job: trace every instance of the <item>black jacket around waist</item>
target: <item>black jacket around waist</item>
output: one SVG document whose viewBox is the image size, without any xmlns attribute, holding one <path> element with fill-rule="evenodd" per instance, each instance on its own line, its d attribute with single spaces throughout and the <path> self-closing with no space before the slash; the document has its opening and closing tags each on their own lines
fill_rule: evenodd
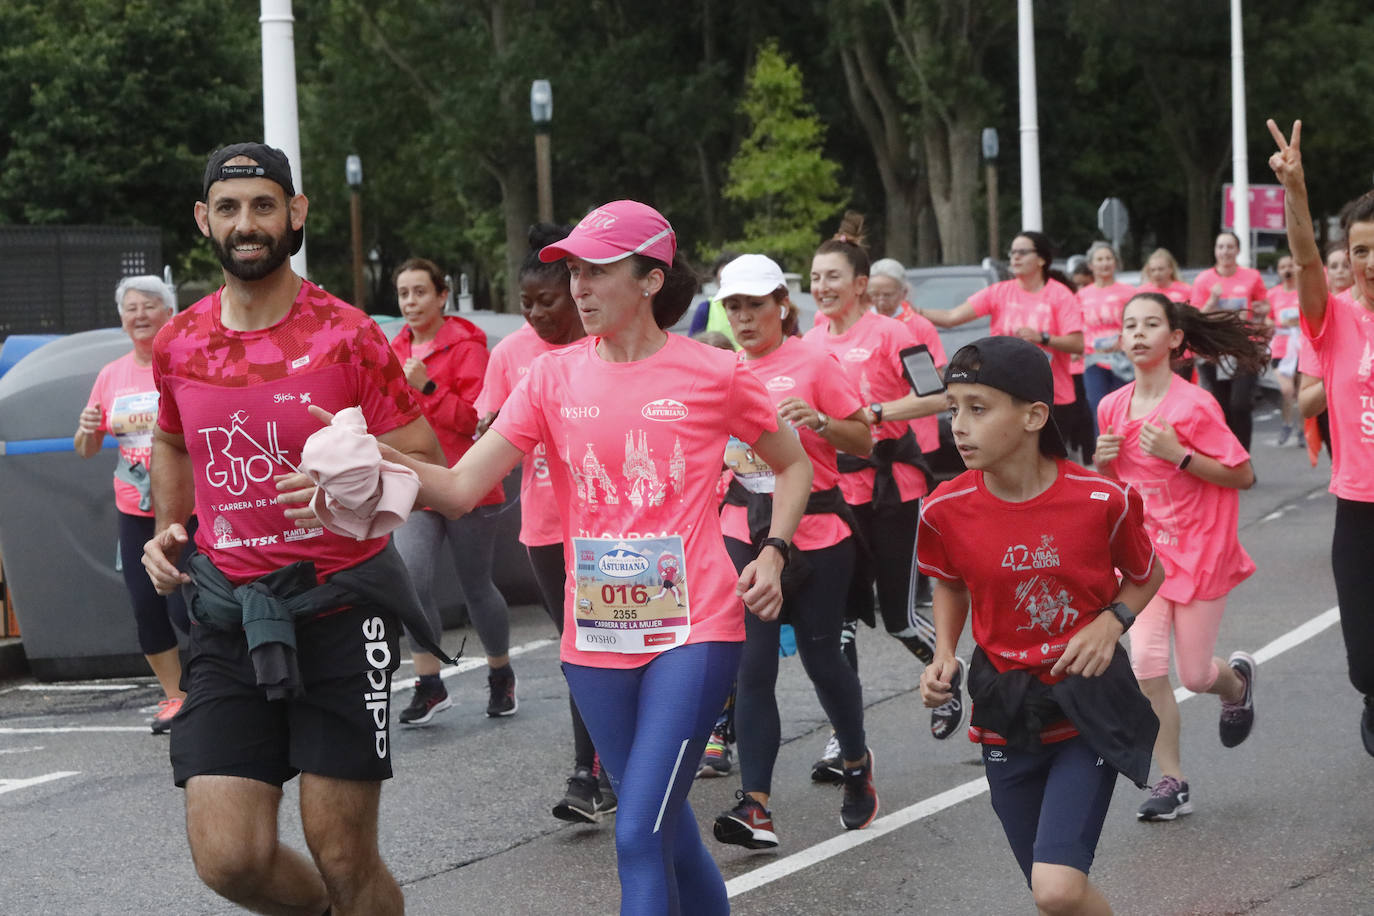
<svg viewBox="0 0 1374 916">
<path fill-rule="evenodd" d="M 999 674 L 981 647 L 975 649 L 968 677 L 969 696 L 973 703 L 971 724 L 1000 734 L 1011 747 L 1025 748 L 1038 746 L 1041 729 L 1066 717 L 1098 756 L 1141 788 L 1146 788 L 1159 722 L 1147 698 L 1141 692 L 1124 648 L 1118 643 L 1107 671 L 1094 678 L 1072 675 L 1053 685 L 1046 685 L 1027 669 L 1016 669 Z"/>
<path fill-rule="evenodd" d="M 918 444 L 913 430 L 909 428 L 899 437 L 874 441 L 869 457 L 863 458 L 844 453 L 837 454 L 837 468 L 842 473 L 854 473 L 871 468 L 875 470 L 872 503 L 875 507 L 899 505 L 902 501 L 901 494 L 896 481 L 893 468 L 894 464 L 906 464 L 916 468 L 922 472 L 926 481 L 927 491 L 934 488 L 935 480 Z"/>
</svg>

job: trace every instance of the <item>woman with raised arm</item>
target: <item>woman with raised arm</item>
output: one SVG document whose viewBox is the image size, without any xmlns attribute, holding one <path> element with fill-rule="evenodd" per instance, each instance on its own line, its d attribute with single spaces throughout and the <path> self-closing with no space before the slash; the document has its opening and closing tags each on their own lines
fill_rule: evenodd
<svg viewBox="0 0 1374 916">
<path fill-rule="evenodd" d="M 645 204 L 621 199 L 596 208 L 563 240 L 541 250 L 542 260 L 567 260 L 572 294 L 588 337 L 535 359 L 489 429 L 452 469 L 424 465 L 386 449 L 384 457 L 410 466 L 421 477 L 420 501 L 454 518 L 465 513 L 541 442 L 545 445 L 563 532 L 567 574 L 561 655 L 570 690 L 619 796 L 615 835 L 624 914 L 728 913 L 729 905 L 722 876 L 703 843 L 686 797 L 713 722 L 729 694 L 740 660 L 745 610 L 771 621 L 782 607 L 780 575 L 811 487 L 812 468 L 793 430 L 780 428 L 771 395 L 734 355 L 666 332 L 688 309 L 698 279 L 677 253 L 676 235 L 665 217 Z M 715 491 L 726 446 L 732 436 L 747 444 L 774 470 L 773 514 L 757 556 L 736 575 L 721 534 Z"/>
<path fill-rule="evenodd" d="M 1300 149 L 1301 121 L 1294 121 L 1291 137 L 1286 139 L 1272 119 L 1266 123 L 1279 148 L 1268 162 L 1286 191 L 1288 245 L 1299 267 L 1298 283 L 1302 330 L 1320 360 L 1324 388 L 1327 394 L 1332 450 L 1331 491 L 1337 498 L 1331 557 L 1351 683 L 1365 699 L 1359 727 L 1365 749 L 1374 757 L 1374 564 L 1368 560 L 1374 553 L 1374 442 L 1362 432 L 1374 387 L 1366 356 L 1374 346 L 1374 294 L 1368 272 L 1374 264 L 1374 192 L 1366 193 L 1344 209 L 1341 221 L 1355 281 L 1349 297 L 1332 295 L 1326 278 L 1310 212 Z"/>
</svg>

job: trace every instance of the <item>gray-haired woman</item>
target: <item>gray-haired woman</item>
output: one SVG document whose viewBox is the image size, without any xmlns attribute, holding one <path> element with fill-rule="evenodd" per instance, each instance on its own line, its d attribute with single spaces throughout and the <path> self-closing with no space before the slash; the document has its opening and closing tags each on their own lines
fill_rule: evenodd
<svg viewBox="0 0 1374 916">
<path fill-rule="evenodd" d="M 184 696 L 179 684 L 181 671 L 174 621 L 184 632 L 187 627 L 186 608 L 178 593 L 164 598 L 156 593 L 142 565 L 142 546 L 155 533 L 149 483 L 152 436 L 157 416 L 158 394 L 153 381 L 152 354 L 154 337 L 175 312 L 175 295 L 168 285 L 156 276 L 124 277 L 114 293 L 122 328 L 134 344 L 132 351 L 102 367 L 85 408 L 80 412 L 73 448 L 82 458 L 91 458 L 100 452 L 105 434 L 112 434 L 118 442 L 119 458 L 113 475 L 122 571 L 134 610 L 140 647 L 165 694 L 150 724 L 154 735 L 167 732 Z"/>
</svg>

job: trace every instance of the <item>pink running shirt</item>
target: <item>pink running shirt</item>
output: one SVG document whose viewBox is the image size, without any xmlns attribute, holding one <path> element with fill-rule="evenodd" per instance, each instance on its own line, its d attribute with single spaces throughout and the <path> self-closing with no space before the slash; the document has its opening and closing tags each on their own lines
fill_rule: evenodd
<svg viewBox="0 0 1374 916">
<path fill-rule="evenodd" d="M 482 389 L 476 401 L 476 408 L 479 418 L 500 411 L 511 392 L 528 371 L 536 357 L 560 347 L 546 343 L 527 323 L 516 331 L 501 340 L 491 352 Z M 531 547 L 561 544 L 563 535 L 557 502 L 554 497 L 544 443 L 540 441 L 522 462 L 520 506 L 521 514 L 520 543 Z"/>
<path fill-rule="evenodd" d="M 387 537 L 358 541 L 320 529 L 297 528 L 276 502 L 275 475 L 292 472 L 306 438 L 321 425 L 305 409 L 310 403 L 332 412 L 359 405 L 372 434 L 381 435 L 422 417 L 417 403 L 384 334 L 369 316 L 304 280 L 287 317 L 268 329 L 240 332 L 225 328 L 220 318 L 222 288 L 171 319 L 155 339 L 153 373 L 161 397 L 158 424 L 167 433 L 183 436 L 193 469 L 198 527 L 196 545 L 230 580 L 241 584 L 299 560 L 313 560 L 320 580 L 374 556 L 386 546 Z"/>
<path fill-rule="evenodd" d="M 1268 292 L 1259 271 L 1250 268 L 1238 267 L 1230 277 L 1221 277 L 1214 268 L 1210 268 L 1198 275 L 1194 282 L 1190 302 L 1195 307 L 1201 309 L 1209 299 L 1212 286 L 1218 283 L 1223 287 L 1215 309 L 1242 312 L 1244 317 L 1253 318 L 1253 306 L 1256 302 L 1265 301 Z"/>
<path fill-rule="evenodd" d="M 1270 306 L 1270 313 L 1274 323 L 1274 333 L 1270 343 L 1270 354 L 1273 359 L 1281 359 L 1287 354 L 1290 342 L 1296 336 L 1300 336 L 1300 330 L 1296 327 L 1285 326 L 1287 321 L 1296 320 L 1300 315 L 1299 290 L 1284 290 L 1281 284 L 1269 290 L 1267 295 Z"/>
<path fill-rule="evenodd" d="M 772 400 L 762 383 L 737 361 L 735 354 L 670 334 L 664 347 L 648 358 L 628 363 L 606 362 L 595 350 L 599 338 L 589 337 L 539 358 L 506 401 L 492 429 L 526 454 L 540 441 L 548 446 L 549 469 L 563 524 L 567 585 L 561 655 L 563 662 L 602 668 L 631 668 L 646 665 L 662 649 L 678 644 L 649 643 L 635 651 L 588 651 L 578 648 L 580 564 L 594 559 L 590 552 L 584 557 L 576 539 L 624 542 L 631 548 L 648 543 L 657 559 L 663 542 L 680 540 L 685 550 L 682 579 L 677 582 L 691 618 L 686 643 L 744 640 L 744 607 L 734 591 L 737 574 L 724 546 L 715 493 L 727 441 L 731 435 L 750 443 L 779 427 Z M 638 584 L 657 588 L 651 577 Z"/>
<path fill-rule="evenodd" d="M 802 339 L 836 358 L 848 379 L 857 386 L 863 404 L 897 400 L 912 392 L 902 371 L 899 354 L 901 350 L 917 343 L 911 326 L 869 310 L 842 335 L 831 334 L 829 325 L 811 329 Z M 846 502 L 853 506 L 871 502 L 876 470 L 867 468 L 860 471 L 840 474 L 840 485 Z M 901 463 L 893 465 L 893 473 L 903 502 L 919 498 L 927 492 L 925 478 L 920 469 Z M 884 421 L 872 429 L 874 443 L 886 439 L 900 438 L 912 425 L 911 421 Z"/>
<path fill-rule="evenodd" d="M 1332 471 L 1330 490 L 1336 496 L 1353 501 L 1374 502 L 1374 349 L 1374 313 L 1343 292 L 1337 296 L 1329 296 L 1321 333 L 1314 335 L 1305 315 L 1301 318 L 1304 337 L 1309 338 L 1320 364 L 1326 393 L 1331 437 Z"/>
<path fill-rule="evenodd" d="M 130 463 L 150 468 L 152 439 L 157 416 L 158 395 L 151 366 L 139 366 L 132 351 L 103 367 L 99 372 L 86 407 L 100 405 L 102 414 L 98 436 L 110 433 L 116 438 L 120 455 Z M 117 510 L 129 515 L 152 517 L 153 512 L 139 510 L 140 497 L 137 487 L 116 478 L 113 483 Z"/>
<path fill-rule="evenodd" d="M 1238 490 L 1205 482 L 1196 476 L 1140 449 L 1140 431 L 1146 420 L 1157 426 L 1164 420 L 1172 425 L 1181 444 L 1233 468 L 1242 464 L 1250 457 L 1229 428 L 1214 396 L 1171 373 L 1170 386 L 1162 402 L 1144 418 L 1128 419 L 1134 381 L 1107 395 L 1098 405 L 1099 429 L 1112 428 L 1124 438 L 1112 471 L 1143 496 L 1147 529 L 1167 575 L 1158 596 L 1180 604 L 1223 597 L 1255 571 L 1253 562 L 1238 540 Z"/>
<path fill-rule="evenodd" d="M 1135 289 L 1126 284 L 1118 282 L 1104 288 L 1092 283 L 1079 290 L 1076 294 L 1081 304 L 1083 315 L 1085 352 L 1084 363 L 1109 369 L 1111 364 L 1106 360 L 1092 355 L 1119 346 L 1122 324 L 1122 314 L 1125 304 L 1134 295 Z"/>
<path fill-rule="evenodd" d="M 1175 280 L 1167 287 L 1161 288 L 1147 281 L 1136 288 L 1136 293 L 1154 293 L 1163 295 L 1171 301 L 1178 303 L 1185 303 L 1190 301 L 1192 294 L 1192 287 L 1181 280 Z"/>
<path fill-rule="evenodd" d="M 1037 332 L 1057 336 L 1084 331 L 1083 314 L 1079 301 L 1067 287 L 1055 280 L 1050 280 L 1036 293 L 1025 291 L 1015 279 L 1000 282 L 978 292 L 968 300 L 978 316 L 991 316 L 991 334 L 1013 336 L 1020 327 L 1028 327 Z M 1054 385 L 1054 404 L 1071 404 L 1077 399 L 1070 371 L 1070 354 L 1053 348 L 1041 347 L 1050 360 Z"/>
<path fill-rule="evenodd" d="M 834 357 L 805 341 L 788 336 L 778 349 L 758 360 L 745 360 L 741 353 L 741 363 L 765 385 L 775 406 L 787 398 L 797 397 L 833 419 L 843 419 L 863 407 L 856 386 L 844 375 Z M 801 550 L 815 550 L 835 545 L 851 535 L 850 529 L 838 515 L 803 515 L 792 542 Z M 841 476 L 836 467 L 836 449 L 808 426 L 796 430 L 814 469 L 812 492 L 828 490 L 838 485 Z M 721 527 L 724 535 L 746 543 L 750 541 L 746 507 L 726 504 L 721 510 Z"/>
</svg>

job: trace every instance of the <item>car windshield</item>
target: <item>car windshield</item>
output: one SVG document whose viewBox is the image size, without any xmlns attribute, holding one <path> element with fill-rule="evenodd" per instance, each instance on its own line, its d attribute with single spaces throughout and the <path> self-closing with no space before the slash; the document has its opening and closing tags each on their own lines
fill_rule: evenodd
<svg viewBox="0 0 1374 916">
<path fill-rule="evenodd" d="M 912 278 L 911 302 L 923 308 L 948 309 L 956 307 L 987 286 L 987 279 L 979 275 L 966 276 L 935 276 Z"/>
</svg>

